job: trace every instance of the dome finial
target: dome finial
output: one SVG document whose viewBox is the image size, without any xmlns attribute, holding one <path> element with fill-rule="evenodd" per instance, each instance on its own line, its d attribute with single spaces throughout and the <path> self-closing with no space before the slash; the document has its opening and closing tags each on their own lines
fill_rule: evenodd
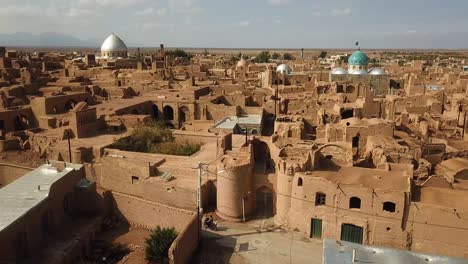
<svg viewBox="0 0 468 264">
<path fill-rule="evenodd" d="M 358 41 L 356 41 L 355 43 L 355 47 L 356 46 L 358 50 L 360 50 L 360 46 Z"/>
</svg>

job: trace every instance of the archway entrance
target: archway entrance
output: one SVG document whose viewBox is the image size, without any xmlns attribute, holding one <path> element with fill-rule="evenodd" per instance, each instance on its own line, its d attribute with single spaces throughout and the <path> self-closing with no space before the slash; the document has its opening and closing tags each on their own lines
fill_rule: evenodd
<svg viewBox="0 0 468 264">
<path fill-rule="evenodd" d="M 262 219 L 274 217 L 273 216 L 273 193 L 268 187 L 264 186 L 263 186 L 256 191 L 256 213 L 258 218 L 264 218 Z"/>
<path fill-rule="evenodd" d="M 270 151 L 268 145 L 268 144 L 263 141 L 255 141 L 254 144 L 253 148 L 254 152 L 255 170 L 256 173 L 266 173 L 270 172 L 274 168 L 271 163 L 271 158 Z"/>
<path fill-rule="evenodd" d="M 164 119 L 170 121 L 170 120 L 174 120 L 174 111 L 172 107 L 168 105 L 166 105 L 163 109 L 163 111 Z"/>
<path fill-rule="evenodd" d="M 189 111 L 188 107 L 184 106 L 182 106 L 179 110 L 179 116 L 180 126 L 182 126 L 189 118 Z"/>
</svg>

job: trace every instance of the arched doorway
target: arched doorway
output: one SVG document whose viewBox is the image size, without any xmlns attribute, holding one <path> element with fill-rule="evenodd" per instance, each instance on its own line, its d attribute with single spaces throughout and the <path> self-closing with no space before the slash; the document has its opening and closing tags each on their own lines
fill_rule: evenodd
<svg viewBox="0 0 468 264">
<path fill-rule="evenodd" d="M 164 119 L 167 120 L 174 120 L 174 111 L 172 107 L 168 105 L 166 105 L 165 107 L 164 105 L 163 111 Z"/>
<path fill-rule="evenodd" d="M 263 186 L 256 190 L 256 213 L 258 218 L 269 218 L 273 217 L 273 192 L 268 187 L 264 186 Z"/>
<path fill-rule="evenodd" d="M 179 107 L 179 117 L 180 125 L 182 126 L 189 118 L 189 112 L 190 114 L 188 107 L 184 106 L 183 105 L 180 109 Z"/>
<path fill-rule="evenodd" d="M 270 150 L 268 144 L 263 141 L 254 141 L 253 148 L 254 154 L 255 168 L 255 172 L 258 173 L 268 173 L 272 171 L 270 170 L 274 170 L 274 166 L 271 165 L 271 159 Z"/>
</svg>

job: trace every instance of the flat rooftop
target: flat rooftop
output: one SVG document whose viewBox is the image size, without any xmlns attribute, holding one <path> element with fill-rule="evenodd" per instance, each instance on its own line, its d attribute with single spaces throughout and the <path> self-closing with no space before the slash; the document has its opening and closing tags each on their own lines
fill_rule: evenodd
<svg viewBox="0 0 468 264">
<path fill-rule="evenodd" d="M 410 176 L 406 175 L 406 173 L 401 171 L 390 171 L 357 167 L 340 167 L 337 171 L 321 170 L 314 171 L 308 175 L 304 175 L 304 177 L 319 177 L 327 180 L 331 182 L 338 183 L 344 185 L 359 185 L 376 190 L 388 190 L 408 192 L 410 191 Z"/>
<path fill-rule="evenodd" d="M 24 215 L 30 210 L 38 205 L 46 199 L 49 195 L 50 186 L 65 176 L 71 171 L 80 169 L 82 165 L 73 164 L 67 163 L 67 166 L 61 171 L 49 164 L 45 164 L 28 173 L 0 190 L 0 232 L 6 228 Z"/>
</svg>

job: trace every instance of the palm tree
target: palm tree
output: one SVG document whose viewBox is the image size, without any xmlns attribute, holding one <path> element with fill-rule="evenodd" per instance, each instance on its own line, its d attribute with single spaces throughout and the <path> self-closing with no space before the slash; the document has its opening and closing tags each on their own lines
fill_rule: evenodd
<svg viewBox="0 0 468 264">
<path fill-rule="evenodd" d="M 178 235 L 175 228 L 162 228 L 158 225 L 151 233 L 149 238 L 145 239 L 146 247 L 146 260 L 150 263 L 154 263 L 163 262 L 168 260 L 168 252 L 171 245 Z"/>
</svg>

